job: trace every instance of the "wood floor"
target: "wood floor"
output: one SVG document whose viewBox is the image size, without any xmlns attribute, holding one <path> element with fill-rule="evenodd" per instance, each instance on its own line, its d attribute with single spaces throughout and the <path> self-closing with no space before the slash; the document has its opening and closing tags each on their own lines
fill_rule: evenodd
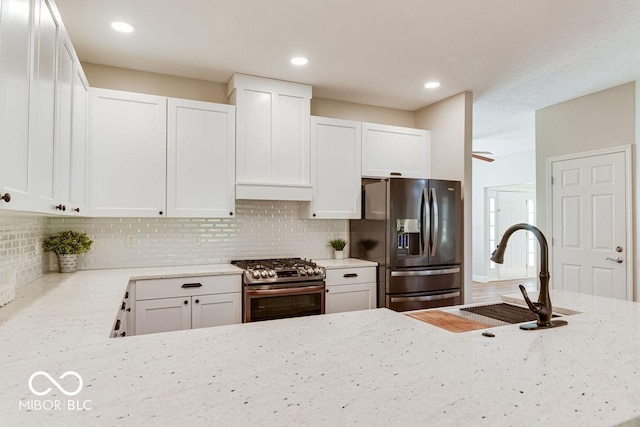
<svg viewBox="0 0 640 427">
<path fill-rule="evenodd" d="M 502 295 L 516 293 L 520 293 L 518 286 L 520 284 L 524 285 L 528 292 L 537 291 L 537 278 L 525 278 L 523 279 L 498 281 L 486 283 L 473 282 L 473 303 L 498 301 Z"/>
</svg>

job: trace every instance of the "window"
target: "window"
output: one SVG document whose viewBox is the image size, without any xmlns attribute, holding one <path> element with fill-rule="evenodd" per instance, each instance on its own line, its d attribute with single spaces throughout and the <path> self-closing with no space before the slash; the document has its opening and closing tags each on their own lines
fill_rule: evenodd
<svg viewBox="0 0 640 427">
<path fill-rule="evenodd" d="M 496 196 L 489 196 L 488 200 L 489 204 L 489 229 L 488 233 L 489 251 L 490 255 L 494 251 L 497 244 L 496 227 Z M 496 264 L 490 260 L 489 267 L 490 270 L 496 270 Z"/>
</svg>

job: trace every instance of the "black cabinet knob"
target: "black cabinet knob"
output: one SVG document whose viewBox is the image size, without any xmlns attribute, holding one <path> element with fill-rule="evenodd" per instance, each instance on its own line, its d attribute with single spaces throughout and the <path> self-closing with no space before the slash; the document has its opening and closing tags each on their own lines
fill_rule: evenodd
<svg viewBox="0 0 640 427">
<path fill-rule="evenodd" d="M 1 199 L 7 203 L 10 202 L 11 198 L 10 193 L 6 193 L 2 195 L 1 194 L 0 199 Z"/>
<path fill-rule="evenodd" d="M 56 210 L 66 211 L 66 206 L 61 204 L 60 204 L 56 206 Z"/>
<path fill-rule="evenodd" d="M 184 303 L 186 305 L 188 305 L 188 300 L 185 300 Z"/>
<path fill-rule="evenodd" d="M 126 310 L 127 312 L 131 312 L 131 308 L 127 308 Z"/>
<path fill-rule="evenodd" d="M 197 300 L 196 298 L 195 303 L 199 303 L 200 302 L 198 298 Z"/>
<path fill-rule="evenodd" d="M 80 212 L 80 208 L 77 208 L 73 209 L 73 211 L 79 213 Z"/>
<path fill-rule="evenodd" d="M 233 212 L 229 212 L 229 215 L 232 216 L 233 216 Z"/>
<path fill-rule="evenodd" d="M 316 217 L 316 214 L 315 213 L 311 216 Z"/>
<path fill-rule="evenodd" d="M 325 292 L 328 293 L 329 293 L 329 289 L 325 289 Z"/>
<path fill-rule="evenodd" d="M 125 337 L 126 335 L 126 331 L 122 331 L 124 332 L 120 333 L 120 336 Z"/>
<path fill-rule="evenodd" d="M 159 215 L 163 215 L 163 211 L 159 211 Z"/>
</svg>

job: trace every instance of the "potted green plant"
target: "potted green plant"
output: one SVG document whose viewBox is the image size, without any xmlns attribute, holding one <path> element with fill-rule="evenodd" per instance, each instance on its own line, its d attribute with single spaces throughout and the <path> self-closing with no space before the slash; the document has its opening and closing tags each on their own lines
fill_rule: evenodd
<svg viewBox="0 0 640 427">
<path fill-rule="evenodd" d="M 59 272 L 64 273 L 68 273 L 77 271 L 77 263 L 78 255 L 85 253 L 89 251 L 93 242 L 84 232 L 79 232 L 71 230 L 66 230 L 48 237 L 43 242 L 43 250 L 46 252 L 54 252 L 57 256 L 59 267 Z"/>
<path fill-rule="evenodd" d="M 335 259 L 343 259 L 344 257 L 344 249 L 347 244 L 347 241 L 341 238 L 337 238 L 335 239 L 329 240 L 329 241 L 328 245 L 334 249 L 334 255 Z"/>
</svg>

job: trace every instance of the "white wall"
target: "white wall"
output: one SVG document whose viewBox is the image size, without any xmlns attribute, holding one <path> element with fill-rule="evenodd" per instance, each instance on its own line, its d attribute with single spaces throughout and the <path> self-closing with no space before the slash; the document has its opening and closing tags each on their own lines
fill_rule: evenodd
<svg viewBox="0 0 640 427">
<path fill-rule="evenodd" d="M 338 237 L 347 238 L 347 222 L 343 220 L 323 220 L 299 219 L 299 202 L 245 201 L 239 200 L 236 204 L 235 218 L 213 219 L 133 218 L 51 218 L 49 231 L 53 233 L 68 229 L 84 231 L 94 240 L 92 250 L 79 258 L 79 269 L 115 268 L 149 266 L 190 265 L 224 263 L 237 259 L 284 257 L 303 257 L 315 259 L 332 258 L 332 252 L 327 246 L 328 240 Z M 126 234 L 133 234 L 137 240 L 134 248 L 126 248 Z M 55 259 L 51 256 L 49 262 L 50 270 L 57 270 Z"/>
<path fill-rule="evenodd" d="M 431 156 L 438 161 L 432 161 L 431 168 L 431 176 L 437 179 L 456 180 L 461 181 L 463 190 L 464 228 L 464 242 L 463 273 L 464 281 L 464 300 L 468 303 L 472 301 L 472 213 L 472 167 L 471 163 L 472 139 L 472 108 L 473 96 L 471 92 L 464 92 L 416 111 L 415 123 L 417 128 L 431 130 Z"/>
<path fill-rule="evenodd" d="M 635 215 L 639 214 L 636 205 L 639 190 L 637 168 L 639 156 L 637 144 L 640 140 L 637 128 L 640 120 L 636 81 L 632 82 L 555 105 L 536 111 L 536 170 L 537 222 L 543 233 L 548 234 L 546 197 L 548 184 L 546 180 L 546 160 L 550 157 L 633 144 L 636 155 L 632 193 L 637 195 L 633 203 Z M 638 279 L 640 232 L 637 221 L 633 226 L 635 231 L 634 235 L 636 256 L 633 267 L 635 274 L 633 280 L 635 287 L 634 300 L 638 300 L 640 289 Z"/>
<path fill-rule="evenodd" d="M 535 183 L 536 177 L 535 151 L 534 150 L 502 156 L 497 156 L 494 162 L 490 163 L 474 159 L 472 166 L 473 186 L 473 223 L 472 227 L 473 245 L 473 280 L 484 282 L 488 280 L 488 260 L 490 255 L 485 236 L 485 189 L 489 187 Z"/>
</svg>

